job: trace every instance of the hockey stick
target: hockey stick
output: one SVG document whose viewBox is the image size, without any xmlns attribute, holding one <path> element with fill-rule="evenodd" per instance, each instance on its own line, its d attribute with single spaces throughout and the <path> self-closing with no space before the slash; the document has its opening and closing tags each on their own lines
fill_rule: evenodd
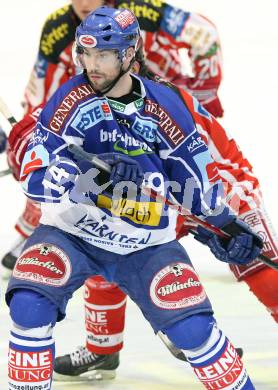
<svg viewBox="0 0 278 390">
<path fill-rule="evenodd" d="M 71 144 L 68 148 L 76 157 L 88 160 L 92 162 L 95 166 L 104 171 L 110 173 L 111 169 L 110 165 L 101 160 L 96 156 L 92 154 L 86 152 L 78 146 Z M 160 339 L 174 357 L 185 362 L 188 362 L 187 358 L 182 350 L 176 347 L 162 331 L 158 331 L 157 334 Z M 169 201 L 169 208 L 174 206 L 180 208 L 184 215 L 188 216 L 188 219 L 192 219 L 200 224 L 205 223 L 197 218 L 191 218 L 194 217 L 188 210 L 179 205 L 174 204 L 174 203 Z M 142 186 L 142 190 L 147 194 L 166 203 L 166 199 L 153 191 L 152 191 L 144 186 Z M 243 354 L 242 348 L 236 348 L 238 354 L 241 358 Z M 210 227 L 207 223 L 204 224 Z M 191 234 L 194 231 L 190 230 Z M 225 236 L 228 236 L 225 232 Z"/>
<path fill-rule="evenodd" d="M 176 210 L 181 214 L 185 216 L 189 221 L 194 222 L 202 226 L 208 230 L 219 236 L 223 238 L 229 238 L 233 235 L 221 229 L 215 227 L 211 225 L 197 217 L 193 215 L 185 208 L 176 202 L 162 196 L 153 190 L 143 185 L 142 191 L 147 195 L 163 203 Z M 80 158 L 89 160 L 98 168 L 105 171 L 109 173 L 111 172 L 111 167 L 106 163 L 101 160 L 94 155 L 86 152 L 78 146 L 71 144 L 68 149 L 74 154 Z M 9 122 L 12 126 L 17 123 L 16 119 L 11 113 L 4 101 L 0 97 L 0 111 L 3 115 Z M 265 264 L 271 268 L 278 271 L 278 265 L 273 262 L 267 257 L 261 253 L 258 258 Z M 191 231 L 191 233 L 195 233 Z"/>
<path fill-rule="evenodd" d="M 69 148 L 73 153 L 81 158 L 87 159 L 99 168 L 107 172 L 111 172 L 111 167 L 107 164 L 95 156 L 91 154 L 85 152 L 80 148 L 74 145 L 70 145 Z M 189 211 L 183 208 L 179 205 L 171 202 L 167 199 L 161 196 L 145 186 L 143 189 L 145 193 L 169 205 L 169 207 L 176 208 L 185 215 L 189 217 L 194 220 L 194 222 L 202 223 L 209 226 L 209 225 L 202 221 L 197 219 L 196 222 L 194 216 L 189 213 Z M 163 332 L 159 331 L 158 334 L 159 337 L 174 357 L 178 359 L 183 361 L 187 361 L 186 357 L 182 350 L 178 349 L 168 338 Z M 12 126 L 16 124 L 17 122 L 15 118 L 11 113 L 7 106 L 0 97 L 0 111 Z M 0 172 L 0 177 L 5 175 L 11 173 L 11 169 L 7 169 L 7 170 Z M 242 349 L 237 347 L 237 351 L 240 356 L 242 356 Z"/>
<path fill-rule="evenodd" d="M 141 189 L 143 193 L 167 205 L 171 208 L 177 210 L 180 214 L 185 216 L 186 219 L 199 225 L 211 232 L 222 238 L 230 238 L 233 236 L 233 232 L 227 232 L 210 224 L 191 214 L 190 211 L 175 201 L 164 197 L 153 190 L 143 185 L 142 184 Z M 78 146 L 71 143 L 68 148 L 76 157 L 90 161 L 99 169 L 109 173 L 111 172 L 111 168 L 109 164 L 106 163 L 100 159 L 95 155 L 86 152 Z M 266 256 L 261 253 L 258 257 L 262 262 L 274 270 L 278 271 L 278 264 L 275 263 Z M 194 234 L 192 230 L 189 231 Z"/>
<path fill-rule="evenodd" d="M 157 335 L 158 335 L 161 340 L 174 357 L 178 359 L 183 361 L 188 362 L 188 361 L 183 351 L 175 346 L 169 339 L 162 331 L 158 331 Z M 243 355 L 243 349 L 238 347 L 234 349 L 236 349 L 238 355 L 239 355 L 241 359 Z"/>
<path fill-rule="evenodd" d="M 157 335 L 158 335 L 161 340 L 174 357 L 178 359 L 183 361 L 188 362 L 188 361 L 183 351 L 175 346 L 169 339 L 162 331 L 158 331 Z"/>
<path fill-rule="evenodd" d="M 1 97 L 0 98 L 0 111 L 4 117 L 10 124 L 12 126 L 14 126 L 17 122 L 17 121 L 8 108 L 8 107 Z M 12 173 L 12 171 L 9 167 L 8 169 L 4 169 L 3 171 L 0 171 L 0 177 L 3 177 L 8 175 Z"/>
<path fill-rule="evenodd" d="M 154 199 L 158 200 L 163 203 L 176 210 L 182 215 L 184 215 L 189 221 L 197 223 L 197 225 L 201 225 L 209 231 L 223 238 L 229 238 L 232 236 L 231 232 L 225 232 L 225 231 L 207 223 L 194 215 L 191 214 L 190 211 L 185 208 L 176 202 L 162 196 L 153 190 L 143 185 L 142 191 Z M 106 163 L 94 155 L 86 152 L 81 148 L 76 145 L 72 144 L 67 148 L 74 154 L 79 158 L 86 159 L 92 162 L 96 167 L 109 173 L 111 172 L 111 167 Z M 12 126 L 17 123 L 16 119 L 11 113 L 9 109 L 1 97 L 0 98 L 0 111 Z M 261 253 L 258 257 L 262 262 L 274 270 L 278 271 L 278 265 L 272 261 L 266 256 Z M 194 234 L 192 230 L 189 231 Z"/>
<path fill-rule="evenodd" d="M 17 123 L 16 119 L 13 116 L 9 110 L 7 106 L 0 96 L 0 111 L 3 115 L 5 118 L 11 125 L 12 126 Z M 0 171 L 0 177 L 3 177 L 12 173 L 12 170 L 10 168 Z"/>
<path fill-rule="evenodd" d="M 0 96 L 0 111 L 5 118 L 11 125 L 12 126 L 14 126 L 17 122 L 15 118 L 11 113 L 9 109 L 6 104 Z"/>
<path fill-rule="evenodd" d="M 9 168 L 6 169 L 1 171 L 0 172 L 0 178 L 10 174 L 12 173 L 12 170 Z"/>
<path fill-rule="evenodd" d="M 95 165 L 99 168 L 107 172 L 111 172 L 111 167 L 96 157 L 90 154 L 85 154 L 83 150 L 79 148 L 74 145 L 70 145 L 69 148 L 73 153 L 81 158 L 85 158 L 91 161 L 93 160 Z M 183 361 L 187 361 L 186 357 L 182 351 L 175 347 L 173 343 L 168 339 L 166 335 L 159 330 L 158 335 L 163 342 L 174 357 L 178 359 Z M 9 122 L 11 126 L 15 125 L 17 122 L 15 118 L 11 113 L 4 101 L 0 98 L 0 111 L 8 122 Z M 12 172 L 8 169 L 0 172 L 0 177 L 4 176 Z"/>
</svg>

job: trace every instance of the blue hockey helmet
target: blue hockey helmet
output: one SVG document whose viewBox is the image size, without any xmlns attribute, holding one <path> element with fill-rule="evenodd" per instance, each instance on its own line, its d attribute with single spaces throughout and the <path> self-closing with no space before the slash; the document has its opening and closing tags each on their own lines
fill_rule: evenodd
<svg viewBox="0 0 278 390">
<path fill-rule="evenodd" d="M 107 7 L 101 7 L 90 13 L 78 27 L 76 31 L 76 47 L 77 53 L 81 54 L 84 48 L 94 48 L 112 50 L 118 50 L 120 60 L 122 61 L 125 55 L 126 49 L 132 46 L 137 50 L 138 43 L 140 36 L 140 30 L 138 22 L 134 14 L 128 9 L 118 9 Z"/>
</svg>

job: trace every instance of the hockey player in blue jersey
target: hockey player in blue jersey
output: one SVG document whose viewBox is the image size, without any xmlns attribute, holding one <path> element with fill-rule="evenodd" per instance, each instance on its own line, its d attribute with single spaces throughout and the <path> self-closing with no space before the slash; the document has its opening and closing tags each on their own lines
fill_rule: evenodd
<svg viewBox="0 0 278 390">
<path fill-rule="evenodd" d="M 24 158 L 21 175 L 23 190 L 28 197 L 41 203 L 42 213 L 41 224 L 27 241 L 24 249 L 16 264 L 7 291 L 6 297 L 13 323 L 10 338 L 9 361 L 9 390 L 32 384 L 44 389 L 50 389 L 55 351 L 52 331 L 56 322 L 64 318 L 68 300 L 90 275 L 99 274 L 116 283 L 138 306 L 155 331 L 162 330 L 175 345 L 183 350 L 197 377 L 207 389 L 254 389 L 241 360 L 231 343 L 217 326 L 210 301 L 186 252 L 176 239 L 177 212 L 139 191 L 142 183 L 168 198 L 172 192 L 177 201 L 208 222 L 234 232 L 234 237 L 225 242 L 202 228 L 198 228 L 198 239 L 209 246 L 219 260 L 243 265 L 257 257 L 261 250 L 261 241 L 244 223 L 239 221 L 225 204 L 221 183 L 215 179 L 217 172 L 206 146 L 201 140 L 183 96 L 178 90 L 134 75 L 130 72 L 139 43 L 140 33 L 137 20 L 131 11 L 102 7 L 91 13 L 77 29 L 74 54 L 78 64 L 84 68 L 83 74 L 73 78 L 57 90 L 42 112 Z M 87 160 L 78 159 L 68 147 L 73 143 L 111 165 L 112 170 L 108 177 Z M 209 114 L 195 100 L 194 109 L 209 118 Z"/>
</svg>

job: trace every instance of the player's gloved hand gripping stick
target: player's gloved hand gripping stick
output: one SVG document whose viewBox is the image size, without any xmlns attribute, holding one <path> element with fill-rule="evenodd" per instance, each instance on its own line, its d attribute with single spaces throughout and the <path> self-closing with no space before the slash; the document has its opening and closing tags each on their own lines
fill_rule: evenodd
<svg viewBox="0 0 278 390">
<path fill-rule="evenodd" d="M 198 240 L 208 245 L 216 257 L 228 262 L 232 260 L 229 256 L 229 251 L 236 253 L 237 257 L 241 253 L 243 254 L 243 262 L 247 262 L 248 256 L 244 256 L 244 251 L 241 252 L 236 249 L 239 242 L 235 242 L 233 247 L 223 251 L 222 245 L 218 238 L 229 238 L 242 232 L 240 223 L 231 224 L 221 229 L 215 227 L 193 215 L 173 198 L 171 200 L 162 196 L 150 188 L 143 185 L 141 189 L 143 193 L 175 209 L 186 218 L 187 222 L 193 223 L 194 229 L 189 230 Z M 111 166 L 106 162 L 91 154 L 87 153 L 79 147 L 75 145 L 70 145 L 69 148 L 78 158 L 90 161 L 101 170 L 106 172 L 111 173 Z M 1 98 L 0 99 L 0 111 L 12 126 L 17 123 L 17 121 Z M 278 264 L 276 264 L 264 255 L 258 255 L 260 260 L 273 269 L 278 270 Z M 133 178 L 135 172 L 137 172 L 135 167 L 131 167 L 130 174 L 134 183 L 135 181 L 137 185 L 142 182 L 140 177 Z M 9 169 L 0 173 L 0 177 L 9 173 Z M 241 237 L 241 244 L 247 237 Z M 245 232 L 250 234 L 250 230 Z M 212 237 L 212 232 L 216 237 Z M 246 247 L 248 247 L 248 242 L 246 242 Z M 260 243 L 255 243 L 259 247 Z M 194 230 L 196 226 L 198 230 Z M 230 230 L 231 226 L 234 230 Z M 138 174 L 140 175 L 139 169 Z"/>
<path fill-rule="evenodd" d="M 204 232 L 207 231 L 207 237 L 204 239 L 197 239 L 201 242 L 206 243 L 210 239 L 209 234 L 212 233 L 218 237 L 224 239 L 226 238 L 229 239 L 235 235 L 237 235 L 241 232 L 239 224 L 234 224 L 231 230 L 231 225 L 227 225 L 227 228 L 225 227 L 221 229 L 214 226 L 202 220 L 196 216 L 191 214 L 189 210 L 177 203 L 175 199 L 168 199 L 154 191 L 153 189 L 149 188 L 143 184 L 141 185 L 141 189 L 144 194 L 149 196 L 161 202 L 178 211 L 182 215 L 191 223 L 193 222 L 197 226 L 197 230 Z M 104 161 L 99 158 L 95 155 L 86 152 L 78 146 L 71 144 L 68 149 L 78 158 L 89 161 L 98 168 L 106 172 L 111 173 L 112 167 Z M 268 266 L 278 271 L 278 265 L 272 261 L 264 255 L 261 254 L 257 257 Z M 195 229 L 191 229 L 190 232 L 199 238 L 199 235 Z M 260 247 L 262 243 L 258 240 L 257 246 Z"/>
<path fill-rule="evenodd" d="M 219 230 L 213 227 L 194 216 L 190 214 L 190 212 L 177 203 L 173 201 L 173 202 L 165 198 L 151 189 L 141 184 L 141 190 L 147 195 L 161 202 L 165 202 L 170 207 L 177 209 L 180 213 L 186 216 L 190 223 L 194 222 L 193 226 L 197 227 L 199 225 L 205 226 L 207 230 L 213 231 L 213 234 Z M 68 148 L 75 156 L 77 158 L 90 161 L 91 163 L 101 170 L 110 174 L 113 168 L 105 161 L 110 161 L 108 160 L 104 161 L 97 156 L 86 152 L 78 146 L 71 144 Z M 184 361 L 188 361 L 183 351 L 175 346 L 161 330 L 157 334 L 162 341 L 173 356 L 178 359 Z M 240 348 L 236 348 L 238 354 L 241 358 L 244 351 Z M 221 236 L 226 235 L 224 236 L 230 237 L 225 233 L 221 233 Z M 191 233 L 196 234 L 196 231 L 190 230 Z"/>
</svg>

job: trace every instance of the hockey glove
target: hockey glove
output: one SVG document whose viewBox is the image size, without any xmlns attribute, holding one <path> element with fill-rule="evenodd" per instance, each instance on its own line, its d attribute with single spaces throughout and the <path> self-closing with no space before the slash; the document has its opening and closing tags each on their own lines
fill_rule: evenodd
<svg viewBox="0 0 278 390">
<path fill-rule="evenodd" d="M 5 133 L 1 127 L 0 128 L 0 153 L 3 153 L 6 149 L 7 141 L 7 137 Z"/>
<path fill-rule="evenodd" d="M 8 139 L 7 156 L 8 164 L 11 169 L 16 180 L 19 180 L 20 178 L 21 165 L 29 142 L 32 136 L 33 131 L 35 128 L 36 122 L 42 110 L 42 106 L 39 106 L 30 114 L 25 115 L 19 122 L 15 124 L 9 134 Z"/>
<path fill-rule="evenodd" d="M 261 252 L 263 246 L 263 242 L 259 236 L 252 232 L 248 225 L 236 218 L 234 221 L 222 227 L 222 230 L 232 235 L 232 238 L 220 238 L 213 233 L 200 226 L 196 229 L 198 234 L 194 238 L 207 245 L 216 258 L 224 262 L 236 264 L 240 265 L 244 265 L 257 258 Z"/>
<path fill-rule="evenodd" d="M 107 163 L 113 168 L 110 175 L 110 179 L 114 187 L 119 183 L 124 181 L 129 182 L 136 184 L 136 186 L 140 187 L 143 181 L 144 173 L 140 165 L 133 159 L 127 156 L 117 153 L 106 153 L 96 156 L 101 159 Z"/>
</svg>

